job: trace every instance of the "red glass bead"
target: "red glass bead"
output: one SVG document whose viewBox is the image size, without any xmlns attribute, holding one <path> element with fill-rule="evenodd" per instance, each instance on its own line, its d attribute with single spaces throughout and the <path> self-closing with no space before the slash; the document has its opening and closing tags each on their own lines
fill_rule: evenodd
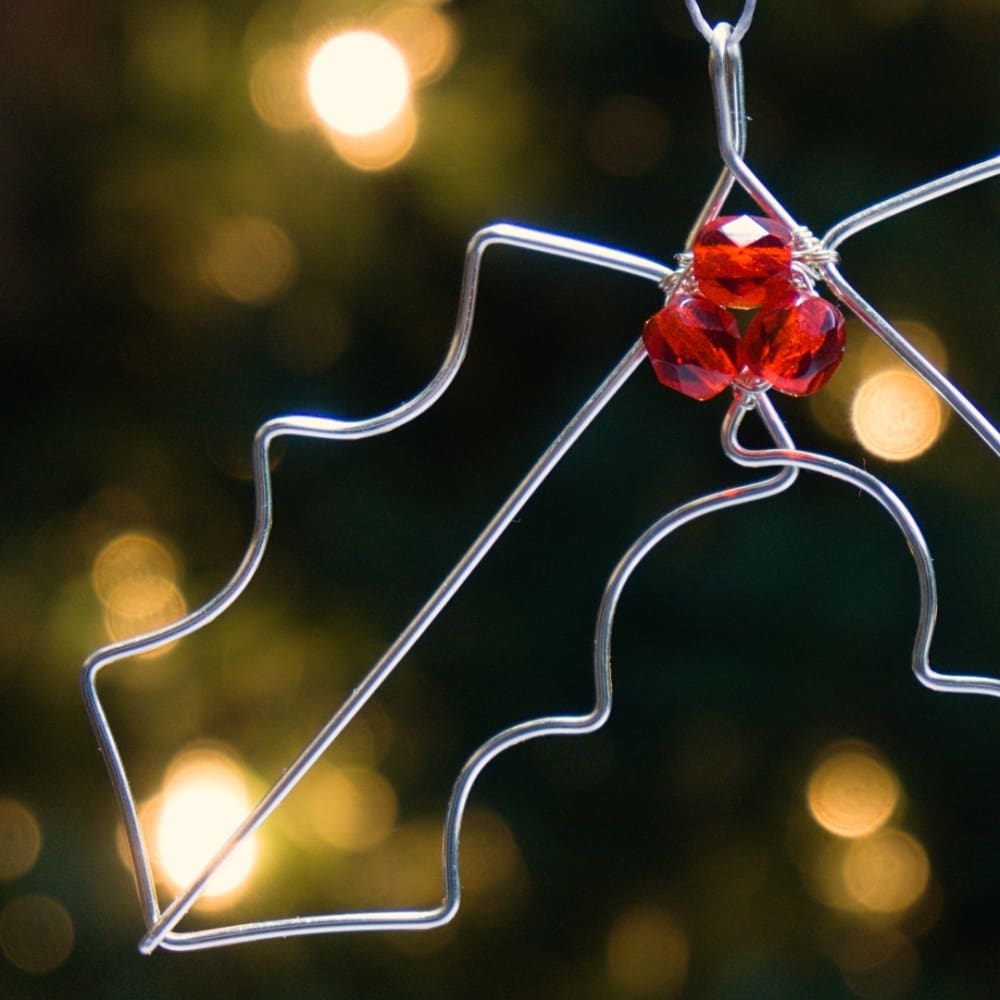
<svg viewBox="0 0 1000 1000">
<path fill-rule="evenodd" d="M 788 227 L 774 219 L 745 215 L 716 218 L 705 225 L 698 234 L 693 245 L 693 271 L 700 293 L 719 305 L 740 308 L 755 308 L 763 305 L 775 282 L 784 283 L 791 277 L 792 235 Z"/>
<path fill-rule="evenodd" d="M 706 400 L 723 391 L 738 373 L 739 328 L 734 316 L 716 304 L 699 295 L 679 294 L 647 321 L 643 330 L 643 340 L 657 378 L 665 385 L 695 399 Z"/>
<path fill-rule="evenodd" d="M 764 379 L 780 392 L 794 396 L 813 394 L 830 379 L 841 361 L 845 345 L 845 324 L 840 310 L 817 294 L 792 288 L 784 297 L 772 302 L 754 317 L 740 342 L 740 360 L 756 375 Z"/>
</svg>

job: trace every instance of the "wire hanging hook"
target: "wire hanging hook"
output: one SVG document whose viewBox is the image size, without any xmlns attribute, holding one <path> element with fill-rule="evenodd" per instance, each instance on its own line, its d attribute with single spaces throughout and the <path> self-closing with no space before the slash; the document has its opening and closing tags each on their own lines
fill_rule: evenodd
<svg viewBox="0 0 1000 1000">
<path fill-rule="evenodd" d="M 731 44 L 737 45 L 747 33 L 754 15 L 757 0 L 745 0 L 744 7 L 736 24 L 731 33 Z M 705 18 L 702 12 L 697 0 L 685 0 L 689 14 L 696 28 L 706 41 L 711 44 L 714 29 Z"/>
<path fill-rule="evenodd" d="M 730 56 L 723 69 L 724 77 L 720 85 L 725 87 L 728 113 L 725 124 L 728 140 L 743 157 L 746 145 L 746 127 L 745 94 L 741 48 L 736 42 L 729 51 Z M 735 176 L 725 163 L 708 200 L 694 222 L 685 242 L 685 251 L 690 253 L 697 235 L 706 223 L 717 216 L 728 197 L 736 180 Z M 726 38 L 732 37 L 730 25 L 722 25 L 717 30 L 727 33 Z M 720 115 L 720 108 L 716 104 L 716 115 Z M 710 49 L 710 63 L 712 57 Z"/>
</svg>

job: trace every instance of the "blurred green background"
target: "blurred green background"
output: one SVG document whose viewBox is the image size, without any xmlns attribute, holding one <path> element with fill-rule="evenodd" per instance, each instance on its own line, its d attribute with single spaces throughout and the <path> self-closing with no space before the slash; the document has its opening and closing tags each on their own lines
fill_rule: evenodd
<svg viewBox="0 0 1000 1000">
<path fill-rule="evenodd" d="M 615 715 L 599 735 L 529 744 L 492 764 L 474 790 L 465 849 L 466 905 L 451 928 L 421 935 L 329 936 L 180 955 L 137 956 L 142 926 L 129 871 L 120 859 L 114 801 L 77 694 L 78 665 L 91 649 L 199 605 L 224 583 L 242 556 L 251 525 L 250 440 L 258 423 L 280 413 L 372 415 L 413 394 L 436 370 L 451 333 L 466 241 L 482 224 L 511 219 L 671 261 L 718 171 L 704 46 L 679 0 L 461 0 L 440 4 L 313 0 L 6 3 L 0 36 L 0 313 L 8 391 L 0 552 L 0 995 L 7 997 L 396 997 L 985 998 L 1000 995 L 996 703 L 924 691 L 908 671 L 918 596 L 911 558 L 888 518 L 864 495 L 807 475 L 784 497 L 694 523 L 651 555 L 625 592 L 615 638 Z M 162 656 L 110 666 L 101 682 L 154 846 L 181 778 L 198 764 L 223 781 L 175 830 L 206 831 L 218 802 L 260 795 L 410 617 L 549 440 L 633 341 L 662 298 L 650 283 L 502 248 L 487 255 L 470 357 L 455 385 L 430 413 L 391 436 L 351 445 L 293 441 L 278 450 L 275 535 L 258 579 L 223 618 Z M 604 582 L 622 551 L 658 515 L 690 497 L 748 478 L 722 458 L 717 439 L 725 399 L 702 404 L 666 392 L 644 367 L 581 441 L 430 633 L 260 835 L 244 881 L 181 927 L 370 906 L 435 904 L 441 815 L 454 773 L 483 738 L 523 717 L 590 707 L 592 626 Z M 819 233 L 859 207 L 995 152 L 998 120 L 997 0 L 762 0 L 745 50 L 751 163 L 797 218 Z M 798 443 L 864 464 L 908 501 L 934 550 L 943 606 L 933 656 L 941 670 L 998 674 L 996 461 L 965 426 L 911 395 L 888 407 L 890 446 L 929 426 L 923 455 L 891 461 L 850 429 L 858 385 L 891 363 L 855 323 L 843 369 L 817 401 L 778 399 Z M 998 186 L 993 182 L 918 209 L 844 245 L 844 272 L 875 305 L 914 334 L 988 414 L 1000 415 L 997 333 Z M 304 70 L 318 43 L 348 27 L 370 27 L 398 44 L 418 79 L 408 111 L 385 142 L 336 139 L 304 97 Z M 736 18 L 738 3 L 706 3 L 708 19 Z"/>
</svg>

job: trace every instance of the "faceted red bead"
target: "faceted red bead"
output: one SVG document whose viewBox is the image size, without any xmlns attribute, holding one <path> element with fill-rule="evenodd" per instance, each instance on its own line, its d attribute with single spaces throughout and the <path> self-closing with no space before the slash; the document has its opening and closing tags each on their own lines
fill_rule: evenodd
<svg viewBox="0 0 1000 1000">
<path fill-rule="evenodd" d="M 753 318 L 740 343 L 740 360 L 756 375 L 764 379 L 780 392 L 795 396 L 807 395 L 815 392 L 831 378 L 842 358 L 845 345 L 845 326 L 842 314 L 834 305 L 816 294 L 792 288 L 784 297 L 771 302 Z"/>
<path fill-rule="evenodd" d="M 695 399 L 706 400 L 723 391 L 738 373 L 739 328 L 734 316 L 724 309 L 700 295 L 679 294 L 647 321 L 643 330 L 643 340 L 655 373 L 663 384 Z"/>
<path fill-rule="evenodd" d="M 701 294 L 720 305 L 739 308 L 755 308 L 763 305 L 769 293 L 768 286 L 786 282 L 791 276 L 792 234 L 788 227 L 772 218 L 741 215 L 716 218 L 705 225 L 698 234 L 693 245 L 693 271 Z"/>
</svg>

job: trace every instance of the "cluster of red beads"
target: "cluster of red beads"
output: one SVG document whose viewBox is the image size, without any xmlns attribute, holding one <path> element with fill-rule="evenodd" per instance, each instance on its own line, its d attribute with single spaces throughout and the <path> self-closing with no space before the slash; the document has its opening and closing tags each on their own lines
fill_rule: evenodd
<svg viewBox="0 0 1000 1000">
<path fill-rule="evenodd" d="M 701 229 L 693 245 L 693 274 L 697 292 L 682 287 L 645 325 L 642 338 L 660 382 L 693 398 L 703 400 L 715 396 L 745 372 L 764 380 L 780 392 L 795 396 L 811 395 L 827 382 L 841 361 L 845 343 L 844 318 L 836 307 L 795 280 L 792 259 L 792 232 L 774 219 L 743 215 L 716 218 Z M 731 308 L 760 310 L 742 335 Z"/>
</svg>

